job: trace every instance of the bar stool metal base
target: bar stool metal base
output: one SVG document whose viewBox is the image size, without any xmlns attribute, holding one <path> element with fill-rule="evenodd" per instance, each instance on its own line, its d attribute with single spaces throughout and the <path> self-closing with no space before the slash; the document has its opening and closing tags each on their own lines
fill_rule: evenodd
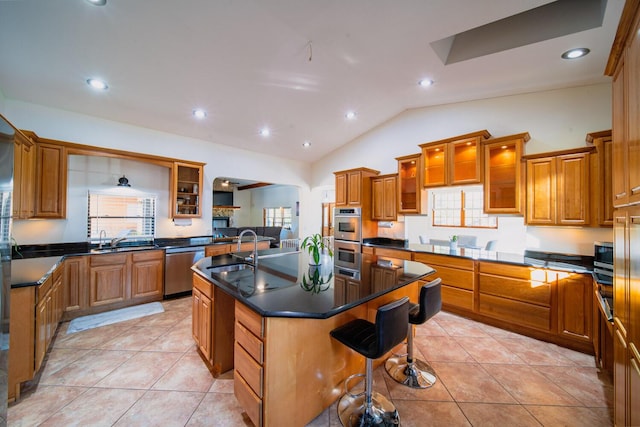
<svg viewBox="0 0 640 427">
<path fill-rule="evenodd" d="M 377 392 L 373 392 L 371 398 L 373 404 L 368 414 L 366 410 L 366 397 L 364 393 L 356 395 L 347 393 L 342 396 L 338 403 L 338 416 L 343 426 L 351 427 L 378 426 L 397 426 L 400 424 L 399 415 L 393 404 L 381 394 Z"/>
<path fill-rule="evenodd" d="M 429 364 L 419 359 L 414 359 L 412 363 L 408 363 L 407 359 L 407 355 L 394 355 L 385 361 L 385 368 L 388 374 L 397 382 L 412 388 L 428 388 L 434 385 L 436 381 L 436 377 L 435 372 Z"/>
</svg>

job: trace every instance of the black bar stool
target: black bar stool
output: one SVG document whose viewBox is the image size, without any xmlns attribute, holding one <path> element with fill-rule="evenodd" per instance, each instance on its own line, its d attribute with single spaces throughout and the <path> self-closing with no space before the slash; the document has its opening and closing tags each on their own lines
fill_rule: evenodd
<svg viewBox="0 0 640 427">
<path fill-rule="evenodd" d="M 382 306 L 377 309 L 375 324 L 363 319 L 355 319 L 331 331 L 329 335 L 348 347 L 366 357 L 365 384 L 364 393 L 352 394 L 348 386 L 349 381 L 356 377 L 362 377 L 363 373 L 352 375 L 345 380 L 345 393 L 341 398 L 338 404 L 338 415 L 343 426 L 361 426 L 394 425 L 399 424 L 399 416 L 393 404 L 382 395 L 372 390 L 373 378 L 373 360 L 381 357 L 406 338 L 407 330 L 406 324 L 410 302 L 407 296 L 398 300 Z"/>
<path fill-rule="evenodd" d="M 423 324 L 441 310 L 442 301 L 441 298 L 441 278 L 437 278 L 421 287 L 419 299 L 419 304 L 411 304 L 408 317 L 409 321 L 409 326 L 407 342 L 407 354 L 403 355 L 395 355 L 389 358 L 385 363 L 385 368 L 389 375 L 397 382 L 412 388 L 427 388 L 433 386 L 436 381 L 436 377 L 435 372 L 429 364 L 413 357 L 413 345 L 414 325 Z"/>
</svg>

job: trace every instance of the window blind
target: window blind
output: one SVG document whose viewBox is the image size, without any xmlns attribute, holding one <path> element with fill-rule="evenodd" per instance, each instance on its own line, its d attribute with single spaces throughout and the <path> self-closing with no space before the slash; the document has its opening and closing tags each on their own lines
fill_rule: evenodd
<svg viewBox="0 0 640 427">
<path fill-rule="evenodd" d="M 106 239 L 113 239 L 129 229 L 127 240 L 153 240 L 155 236 L 156 204 L 156 195 L 140 193 L 135 195 L 119 194 L 113 194 L 108 192 L 90 191 L 88 195 L 88 212 L 87 235 L 90 242 L 99 242 L 102 229 L 106 234 Z"/>
</svg>

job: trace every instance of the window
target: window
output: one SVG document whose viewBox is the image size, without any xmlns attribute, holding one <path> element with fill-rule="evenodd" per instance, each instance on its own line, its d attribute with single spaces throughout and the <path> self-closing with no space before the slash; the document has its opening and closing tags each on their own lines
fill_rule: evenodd
<svg viewBox="0 0 640 427">
<path fill-rule="evenodd" d="M 281 226 L 284 228 L 290 229 L 292 224 L 292 208 L 288 207 L 277 207 L 273 208 L 263 208 L 263 226 Z"/>
<path fill-rule="evenodd" d="M 98 243 L 100 239 L 100 234 L 103 229 L 106 234 L 106 240 L 126 236 L 127 240 L 146 241 L 153 240 L 155 235 L 156 199 L 155 195 L 139 193 L 133 194 L 116 194 L 108 191 L 90 191 L 88 197 L 88 240 L 92 243 Z"/>
<path fill-rule="evenodd" d="M 432 202 L 433 226 L 452 227 L 489 228 L 497 228 L 497 217 L 486 214 L 483 210 L 483 203 L 484 199 L 481 187 L 470 187 L 463 189 L 432 190 L 432 194 L 433 198 Z"/>
</svg>

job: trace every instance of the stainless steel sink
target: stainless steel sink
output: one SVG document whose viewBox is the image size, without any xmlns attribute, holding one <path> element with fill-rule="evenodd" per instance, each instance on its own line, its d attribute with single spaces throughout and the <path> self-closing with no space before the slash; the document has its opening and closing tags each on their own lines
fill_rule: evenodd
<svg viewBox="0 0 640 427">
<path fill-rule="evenodd" d="M 239 264 L 233 264 L 221 266 L 213 267 L 208 267 L 214 275 L 215 274 L 226 273 L 247 270 L 245 269 L 253 270 L 253 266 L 251 264 L 241 263 Z"/>
<path fill-rule="evenodd" d="M 129 246 L 117 247 L 95 248 L 90 250 L 90 253 L 95 254 L 115 253 L 119 252 L 136 251 L 145 250 L 158 249 L 158 247 L 154 245 L 148 245 L 144 246 Z"/>
</svg>

